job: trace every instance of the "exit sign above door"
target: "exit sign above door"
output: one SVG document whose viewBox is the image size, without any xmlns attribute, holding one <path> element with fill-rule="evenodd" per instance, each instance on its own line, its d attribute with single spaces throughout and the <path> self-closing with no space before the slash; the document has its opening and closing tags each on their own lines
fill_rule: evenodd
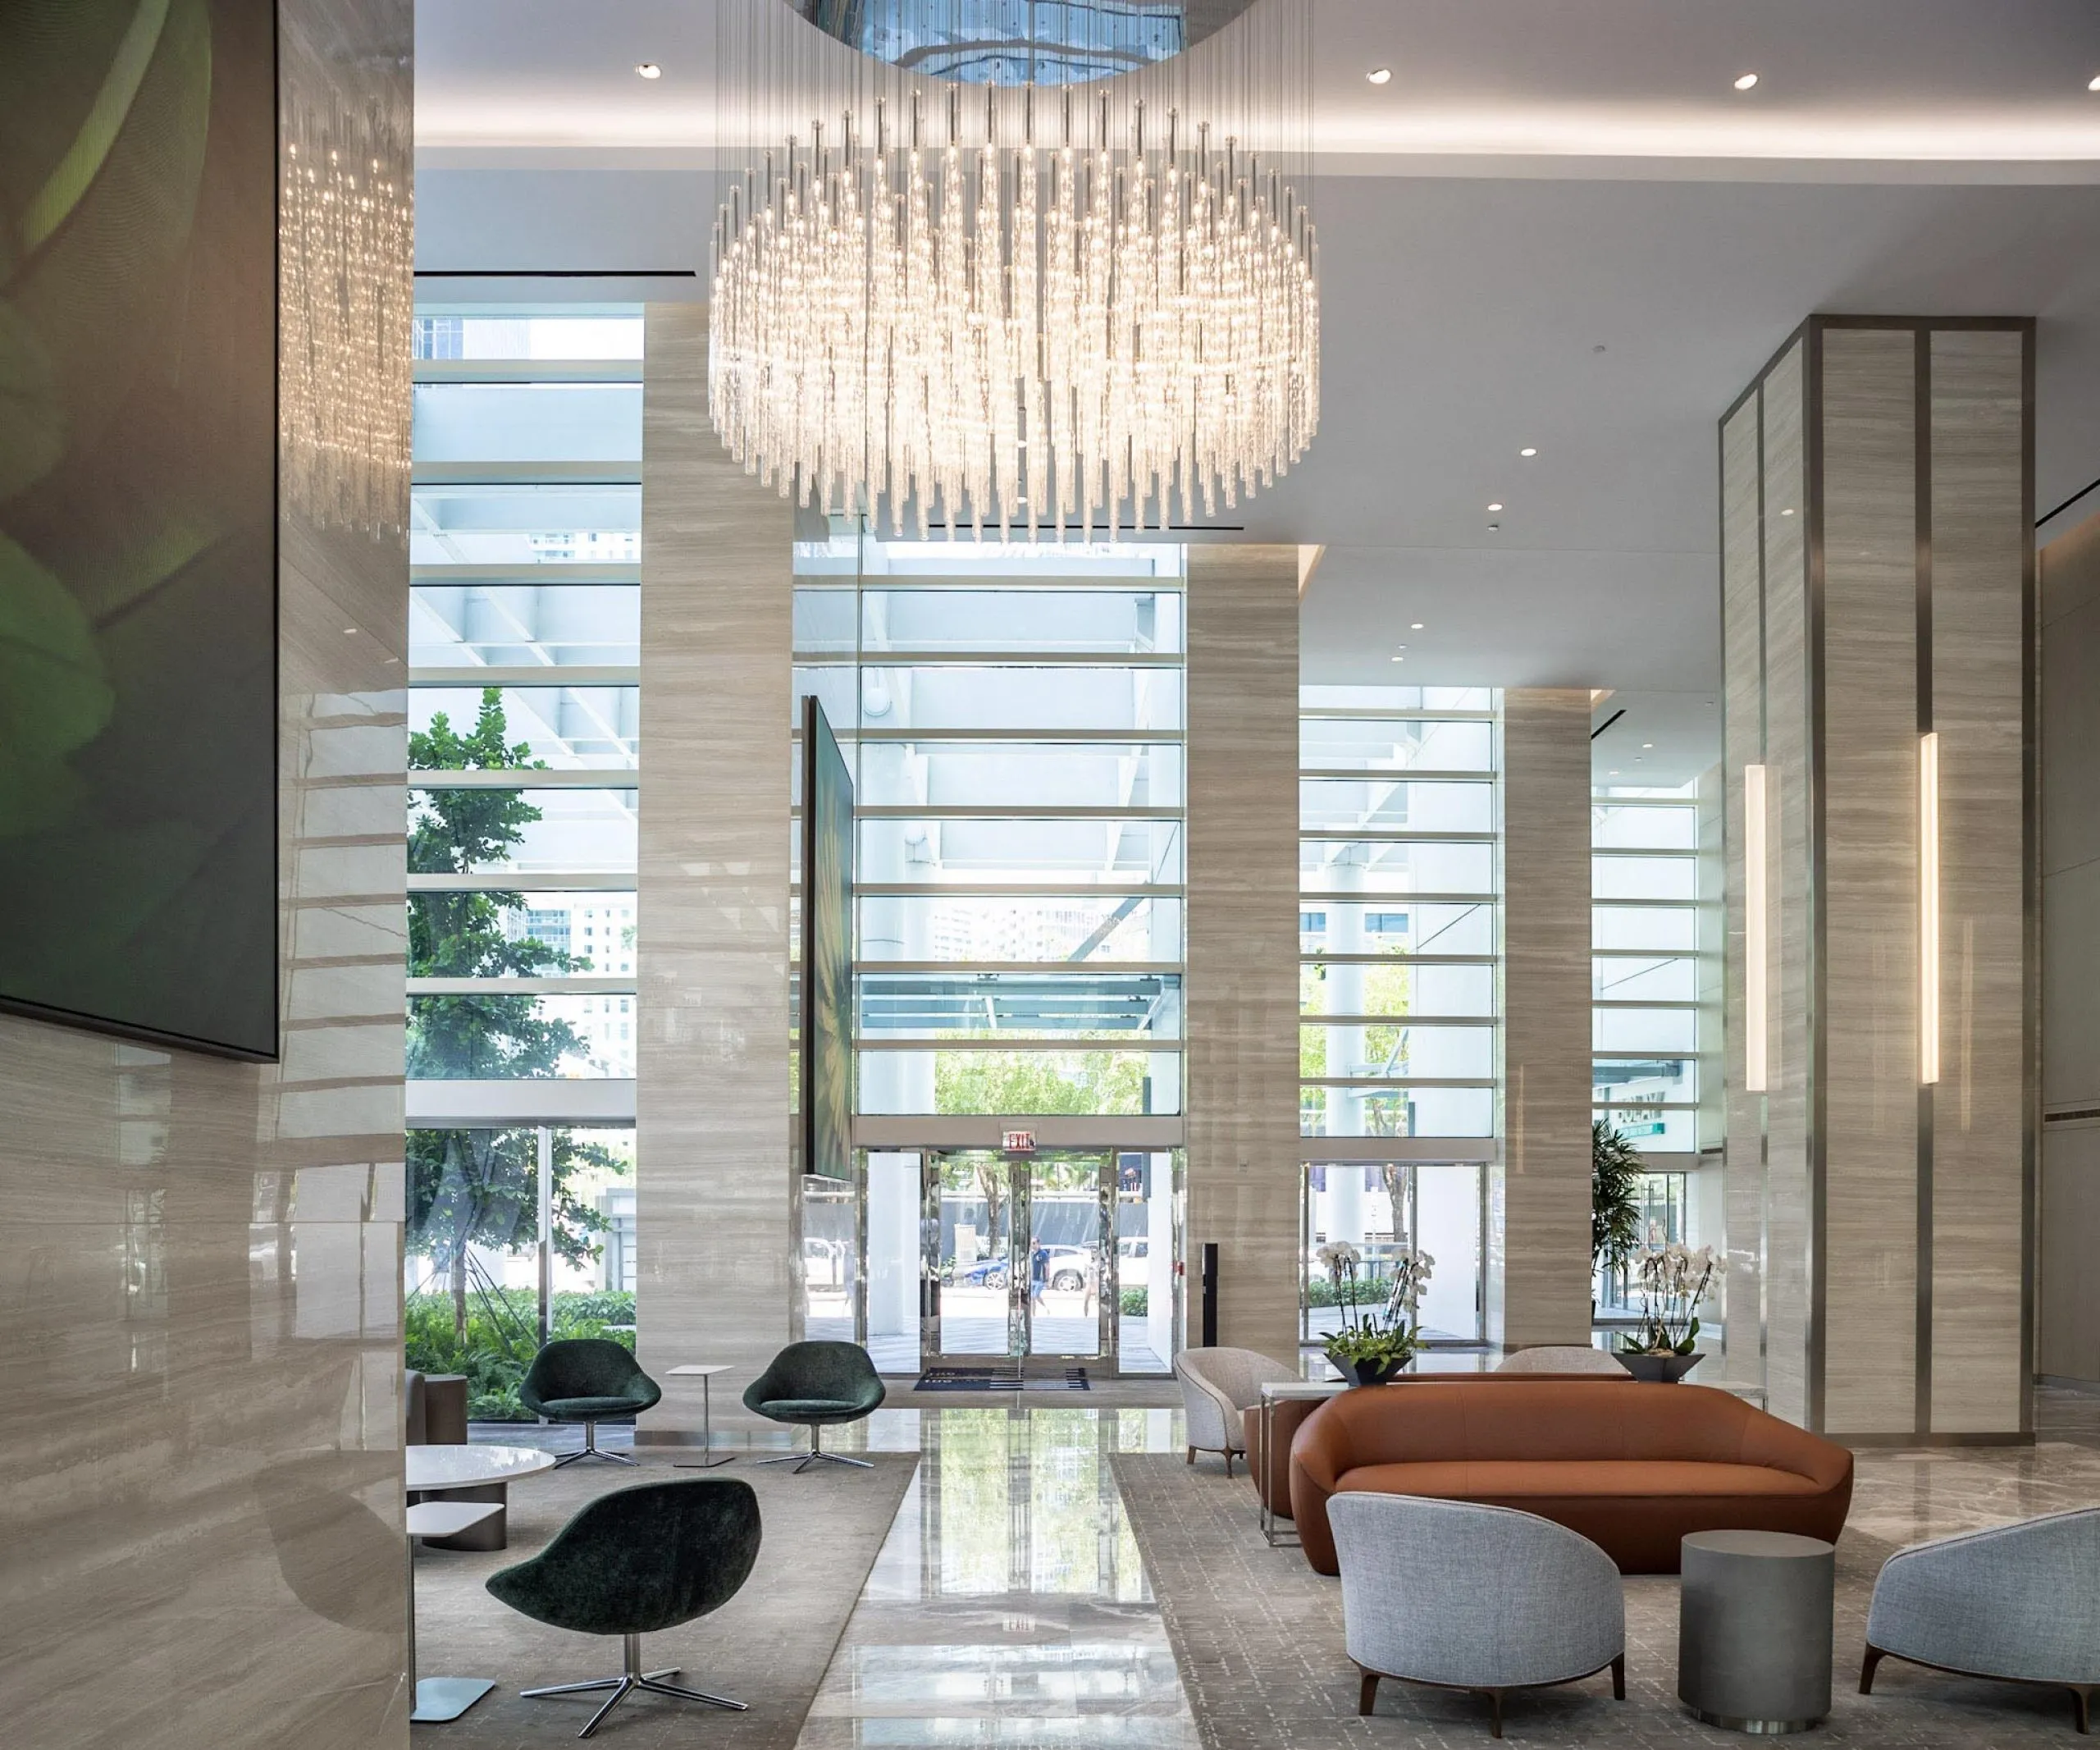
<svg viewBox="0 0 2100 1750">
<path fill-rule="evenodd" d="M 1029 1154 L 1035 1152 L 1036 1145 L 1034 1132 L 1028 1131 L 1009 1131 L 1002 1133 L 1002 1151 L 1010 1154 Z"/>
</svg>

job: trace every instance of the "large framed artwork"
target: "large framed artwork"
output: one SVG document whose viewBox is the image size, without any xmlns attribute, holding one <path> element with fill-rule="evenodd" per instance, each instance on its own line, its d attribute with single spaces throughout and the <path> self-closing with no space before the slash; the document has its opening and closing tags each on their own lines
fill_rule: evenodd
<svg viewBox="0 0 2100 1750">
<path fill-rule="evenodd" d="M 851 1179 L 854 1090 L 852 981 L 855 805 L 851 777 L 821 706 L 811 695 L 805 699 L 803 726 L 802 970 L 801 1025 L 803 1172 L 838 1179 Z"/>
<path fill-rule="evenodd" d="M 276 1056 L 276 102 L 275 13 L 271 0 L 8 0 L 0 6 L 0 1008 L 151 1041 L 263 1061 Z"/>
</svg>

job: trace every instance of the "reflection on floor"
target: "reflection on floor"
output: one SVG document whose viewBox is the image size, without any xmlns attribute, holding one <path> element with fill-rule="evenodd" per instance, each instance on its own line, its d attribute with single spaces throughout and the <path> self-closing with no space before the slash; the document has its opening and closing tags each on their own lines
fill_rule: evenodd
<svg viewBox="0 0 2100 1750">
<path fill-rule="evenodd" d="M 1143 1750 L 1194 1750 L 1198 1739 L 1171 1652 L 1109 1467 L 1110 1452 L 1179 1451 L 1177 1411 L 999 1406 L 879 1412 L 868 1432 L 871 1447 L 921 1450 L 922 1460 L 799 1741 L 800 1750 L 838 1750 L 847 1746 L 1143 1747 Z"/>
</svg>

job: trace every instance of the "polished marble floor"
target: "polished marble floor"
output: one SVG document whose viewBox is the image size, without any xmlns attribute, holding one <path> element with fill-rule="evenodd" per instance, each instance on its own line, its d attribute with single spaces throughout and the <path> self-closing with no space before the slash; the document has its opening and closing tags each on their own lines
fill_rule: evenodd
<svg viewBox="0 0 2100 1750">
<path fill-rule="evenodd" d="M 1109 1466 L 1111 1452 L 1179 1451 L 1179 1412 L 1167 1410 L 1044 1407 L 1008 1405 L 879 1411 L 867 1434 L 870 1446 L 920 1451 L 922 1459 L 800 1738 L 801 1750 L 917 1746 L 1195 1750 L 1196 1729 Z"/>
</svg>

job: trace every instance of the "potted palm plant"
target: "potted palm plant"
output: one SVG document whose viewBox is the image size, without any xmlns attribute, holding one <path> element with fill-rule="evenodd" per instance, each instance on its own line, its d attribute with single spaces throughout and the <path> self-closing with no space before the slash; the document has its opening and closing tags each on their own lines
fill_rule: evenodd
<svg viewBox="0 0 2100 1750">
<path fill-rule="evenodd" d="M 1641 1246 L 1641 1225 L 1638 1188 L 1642 1164 L 1638 1150 L 1623 1132 L 1604 1119 L 1597 1119 L 1592 1125 L 1592 1245 L 1593 1277 L 1623 1270 Z M 1597 1305 L 1593 1295 L 1593 1315 Z"/>
</svg>

